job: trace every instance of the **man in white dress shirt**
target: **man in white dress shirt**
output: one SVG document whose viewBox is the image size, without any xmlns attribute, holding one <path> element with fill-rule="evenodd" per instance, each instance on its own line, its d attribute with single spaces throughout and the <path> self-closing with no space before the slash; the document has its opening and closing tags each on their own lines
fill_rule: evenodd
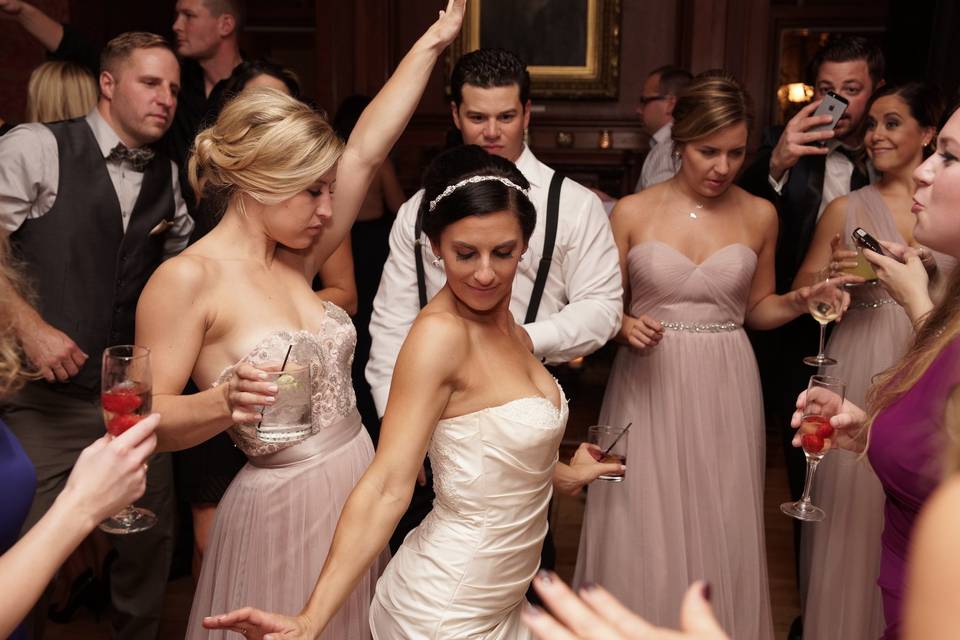
<svg viewBox="0 0 960 640">
<path fill-rule="evenodd" d="M 501 50 L 483 49 L 464 55 L 455 65 L 451 80 L 451 113 L 465 143 L 479 145 L 488 152 L 513 161 L 531 184 L 530 196 L 539 217 L 525 259 L 520 263 L 513 289 L 511 310 L 528 335 L 532 352 L 548 363 L 562 363 L 595 351 L 618 332 L 622 315 L 622 289 L 618 254 L 604 209 L 596 195 L 569 179 L 562 180 L 554 245 L 540 304 L 532 321 L 526 320 L 545 248 L 548 192 L 555 172 L 538 160 L 524 143 L 524 132 L 530 121 L 529 76 L 525 66 L 514 54 Z M 379 414 L 384 415 L 395 361 L 409 329 L 422 306 L 418 289 L 418 261 L 422 264 L 425 299 L 429 299 L 446 284 L 442 265 L 434 264 L 429 242 L 416 243 L 417 214 L 423 193 L 422 189 L 402 206 L 391 231 L 389 255 L 374 304 L 370 328 L 372 347 L 366 373 Z M 400 525 L 390 545 L 396 549 L 405 534 L 429 509 L 429 500 L 418 490 L 408 515 Z"/>
<path fill-rule="evenodd" d="M 179 191 L 176 165 L 148 147 L 162 137 L 172 123 L 180 82 L 179 64 L 167 41 L 151 33 L 126 33 L 112 40 L 103 51 L 99 103 L 87 117 L 55 123 L 23 125 L 0 139 L 0 233 L 8 236 L 35 294 L 36 307 L 14 290 L 7 297 L 14 301 L 15 330 L 27 358 L 45 379 L 30 382 L 3 406 L 2 415 L 37 468 L 37 490 L 24 531 L 38 520 L 61 491 L 80 451 L 105 432 L 99 403 L 101 353 L 106 346 L 133 343 L 135 311 L 140 292 L 159 262 L 185 248 L 193 225 Z M 114 638 L 156 639 L 173 547 L 172 472 L 169 455 L 159 454 L 150 463 L 145 497 L 138 502 L 158 515 L 158 524 L 145 532 L 111 537 L 118 554 L 111 566 Z M 0 287 L 12 288 L 10 282 L 0 277 Z"/>
<path fill-rule="evenodd" d="M 650 135 L 650 151 L 644 161 L 639 179 L 635 191 L 639 191 L 672 178 L 679 169 L 678 161 L 673 152 L 672 130 L 673 118 L 672 113 L 677 101 L 677 96 L 692 78 L 690 72 L 670 65 L 666 65 L 653 70 L 646 79 L 643 86 L 637 113 L 641 116 L 643 129 Z"/>
</svg>

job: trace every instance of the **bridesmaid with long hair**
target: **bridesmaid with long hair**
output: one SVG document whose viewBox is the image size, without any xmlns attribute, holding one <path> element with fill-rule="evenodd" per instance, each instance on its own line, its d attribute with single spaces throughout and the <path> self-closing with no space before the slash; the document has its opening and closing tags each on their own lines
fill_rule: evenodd
<svg viewBox="0 0 960 640">
<path fill-rule="evenodd" d="M 618 484 L 595 483 L 589 491 L 574 582 L 602 584 L 628 607 L 655 625 L 675 625 L 683 595 L 692 581 L 706 578 L 712 585 L 719 623 L 736 638 L 767 639 L 773 636 L 766 567 L 762 509 L 765 444 L 760 382 L 755 358 L 742 325 L 769 330 L 805 313 L 810 289 L 775 295 L 774 253 L 777 239 L 777 216 L 773 206 L 733 185 L 744 160 L 751 115 L 748 98 L 738 82 L 721 71 L 699 74 L 677 99 L 672 136 L 682 165 L 674 178 L 619 201 L 611 221 L 620 253 L 626 308 L 619 340 L 623 344 L 616 357 L 600 415 L 600 423 L 623 426 L 632 421 L 625 482 Z"/>
<path fill-rule="evenodd" d="M 950 396 L 960 381 L 960 270 L 955 269 L 948 280 L 940 301 L 935 304 L 929 293 L 928 274 L 917 250 L 894 242 L 885 246 L 899 260 L 864 251 L 890 295 L 903 306 L 911 320 L 918 325 L 916 337 L 904 357 L 891 368 L 879 375 L 867 395 L 867 412 L 847 399 L 841 412 L 830 419 L 836 433 L 830 445 L 858 453 L 865 451 L 885 493 L 879 576 L 885 620 L 884 640 L 901 638 L 907 557 L 917 517 L 940 480 L 942 452 L 947 448 L 951 437 L 944 424 Z M 960 113 L 955 111 L 939 134 L 936 151 L 913 172 L 917 184 L 912 209 L 917 221 L 912 233 L 917 242 L 960 259 L 960 226 L 956 217 L 960 204 Z M 800 410 L 793 416 L 793 426 L 800 426 Z M 796 406 L 804 406 L 806 393 L 799 396 Z M 799 447 L 799 434 L 793 441 Z"/>
<path fill-rule="evenodd" d="M 808 575 L 804 612 L 804 629 L 808 637 L 826 640 L 875 640 L 883 631 L 882 604 L 877 580 L 879 569 L 883 490 L 865 458 L 841 450 L 824 458 L 819 466 L 813 491 L 817 505 L 827 511 L 825 521 L 803 526 L 801 571 Z M 913 246 L 914 215 L 909 211 L 916 188 L 912 176 L 924 159 L 933 153 L 936 128 L 943 112 L 942 101 L 936 89 L 916 81 L 898 86 L 886 85 L 876 92 L 869 102 L 864 144 L 873 168 L 881 174 L 878 182 L 830 202 L 818 224 L 814 239 L 794 284 L 802 283 L 829 262 L 834 270 L 856 268 L 857 253 L 844 249 L 858 226 L 880 240 Z M 846 397 L 859 406 L 864 404 L 873 376 L 893 366 L 908 349 L 915 331 L 906 313 L 883 287 L 871 282 L 854 287 L 848 315 L 833 330 L 827 350 L 838 362 L 828 373 L 846 382 Z M 930 269 L 940 278 L 951 271 L 956 261 L 946 255 L 923 249 Z"/>
</svg>

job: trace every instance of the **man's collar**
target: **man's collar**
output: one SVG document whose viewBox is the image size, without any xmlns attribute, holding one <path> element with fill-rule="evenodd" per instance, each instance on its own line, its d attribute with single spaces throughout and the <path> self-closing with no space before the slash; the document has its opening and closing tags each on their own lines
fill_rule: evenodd
<svg viewBox="0 0 960 640">
<path fill-rule="evenodd" d="M 544 185 L 544 181 L 541 169 L 541 164 L 534 155 L 528 146 L 524 144 L 523 151 L 515 163 L 518 169 L 532 186 L 538 188 Z"/>
<path fill-rule="evenodd" d="M 113 148 L 121 141 L 118 135 L 100 113 L 97 107 L 93 107 L 95 108 L 86 116 L 86 120 L 92 131 L 104 158 L 108 156 Z"/>
<path fill-rule="evenodd" d="M 651 138 L 651 148 L 655 146 L 663 143 L 671 139 L 672 131 L 672 122 L 668 122 L 656 131 Z"/>
</svg>

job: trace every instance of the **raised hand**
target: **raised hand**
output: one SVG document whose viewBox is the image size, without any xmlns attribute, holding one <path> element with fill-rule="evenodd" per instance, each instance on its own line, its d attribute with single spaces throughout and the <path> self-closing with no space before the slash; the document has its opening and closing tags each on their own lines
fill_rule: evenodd
<svg viewBox="0 0 960 640">
<path fill-rule="evenodd" d="M 9 18 L 17 17 L 22 12 L 24 3 L 20 0 L 0 0 L 0 17 L 11 17 Z"/>
<path fill-rule="evenodd" d="M 278 388 L 276 384 L 266 381 L 268 376 L 267 372 L 244 363 L 236 367 L 228 384 L 223 386 L 227 404 L 231 414 L 231 418 L 235 424 L 247 424 L 259 421 L 262 415 L 262 408 L 275 403 L 275 398 Z"/>
<path fill-rule="evenodd" d="M 66 382 L 78 373 L 88 357 L 71 338 L 38 317 L 34 324 L 18 332 L 25 355 L 47 382 Z"/>
<path fill-rule="evenodd" d="M 864 256 L 872 264 L 879 279 L 894 300 L 903 307 L 914 322 L 917 322 L 934 307 L 929 292 L 929 274 L 920 257 L 919 251 L 902 245 L 886 244 L 886 246 L 896 258 L 881 255 L 869 250 L 864 249 Z"/>
<path fill-rule="evenodd" d="M 439 12 L 438 20 L 434 24 L 429 31 L 440 40 L 441 45 L 445 47 L 452 43 L 459 34 L 465 14 L 466 0 L 449 0 L 446 9 Z"/>
<path fill-rule="evenodd" d="M 536 607 L 526 606 L 523 615 L 524 621 L 538 640 L 684 640 L 729 640 L 715 619 L 708 601 L 709 591 L 704 582 L 696 582 L 688 590 L 681 608 L 681 631 L 675 631 L 654 626 L 631 611 L 600 586 L 582 587 L 578 596 L 573 592 L 553 573 L 541 572 L 534 581 L 534 587 L 553 615 Z"/>
<path fill-rule="evenodd" d="M 816 116 L 812 115 L 823 100 L 817 100 L 799 111 L 787 124 L 771 155 L 770 164 L 770 174 L 774 179 L 779 180 L 784 172 L 795 166 L 801 157 L 808 155 L 826 155 L 828 151 L 827 147 L 816 146 L 814 142 L 823 141 L 833 138 L 835 134 L 833 130 L 817 131 L 809 131 L 813 127 L 830 123 L 833 119 L 829 116 Z"/>
<path fill-rule="evenodd" d="M 223 614 L 205 617 L 202 621 L 203 627 L 207 629 L 222 629 L 232 631 L 240 634 L 247 640 L 313 640 L 319 634 L 310 628 L 309 620 L 304 616 L 292 617 L 266 612 L 250 607 L 246 607 Z"/>
</svg>

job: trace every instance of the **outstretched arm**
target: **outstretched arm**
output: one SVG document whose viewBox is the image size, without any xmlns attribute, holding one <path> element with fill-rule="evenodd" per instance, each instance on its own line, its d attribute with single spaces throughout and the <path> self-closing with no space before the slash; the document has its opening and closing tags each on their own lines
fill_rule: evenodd
<svg viewBox="0 0 960 640">
<path fill-rule="evenodd" d="M 289 618 L 248 608 L 204 619 L 204 627 L 232 629 L 253 638 L 266 631 L 284 640 L 317 637 L 354 587 L 361 576 L 384 548 L 410 501 L 415 481 L 434 429 L 458 383 L 456 376 L 460 365 L 468 355 L 466 330 L 461 320 L 450 315 L 436 313 L 421 316 L 414 325 L 399 356 L 386 414 L 383 420 L 378 448 L 374 460 L 351 494 L 342 512 L 331 547 L 317 583 L 306 606 L 297 618 Z"/>
<path fill-rule="evenodd" d="M 116 438 L 105 434 L 81 452 L 63 490 L 43 517 L 10 549 L 0 557 L 0 598 L 4 604 L 0 612 L 0 638 L 8 637 L 37 601 L 58 568 L 69 555 L 100 522 L 142 496 L 146 487 L 145 463 L 155 448 L 156 442 L 154 435 L 159 416 L 155 414 L 144 419 Z"/>
<path fill-rule="evenodd" d="M 459 33 L 463 18 L 466 0 L 449 0 L 446 11 L 442 12 L 439 18 L 413 46 L 400 63 L 394 73 L 362 114 L 350 137 L 339 162 L 334 213 L 328 227 L 315 248 L 315 259 L 321 264 L 342 240 L 352 225 L 366 196 L 368 187 L 416 109 L 438 57 Z"/>
<path fill-rule="evenodd" d="M 64 32 L 63 25 L 32 5 L 20 0 L 0 0 L 0 15 L 11 18 L 19 22 L 24 29 L 50 52 L 56 51 L 62 40 Z"/>
</svg>

